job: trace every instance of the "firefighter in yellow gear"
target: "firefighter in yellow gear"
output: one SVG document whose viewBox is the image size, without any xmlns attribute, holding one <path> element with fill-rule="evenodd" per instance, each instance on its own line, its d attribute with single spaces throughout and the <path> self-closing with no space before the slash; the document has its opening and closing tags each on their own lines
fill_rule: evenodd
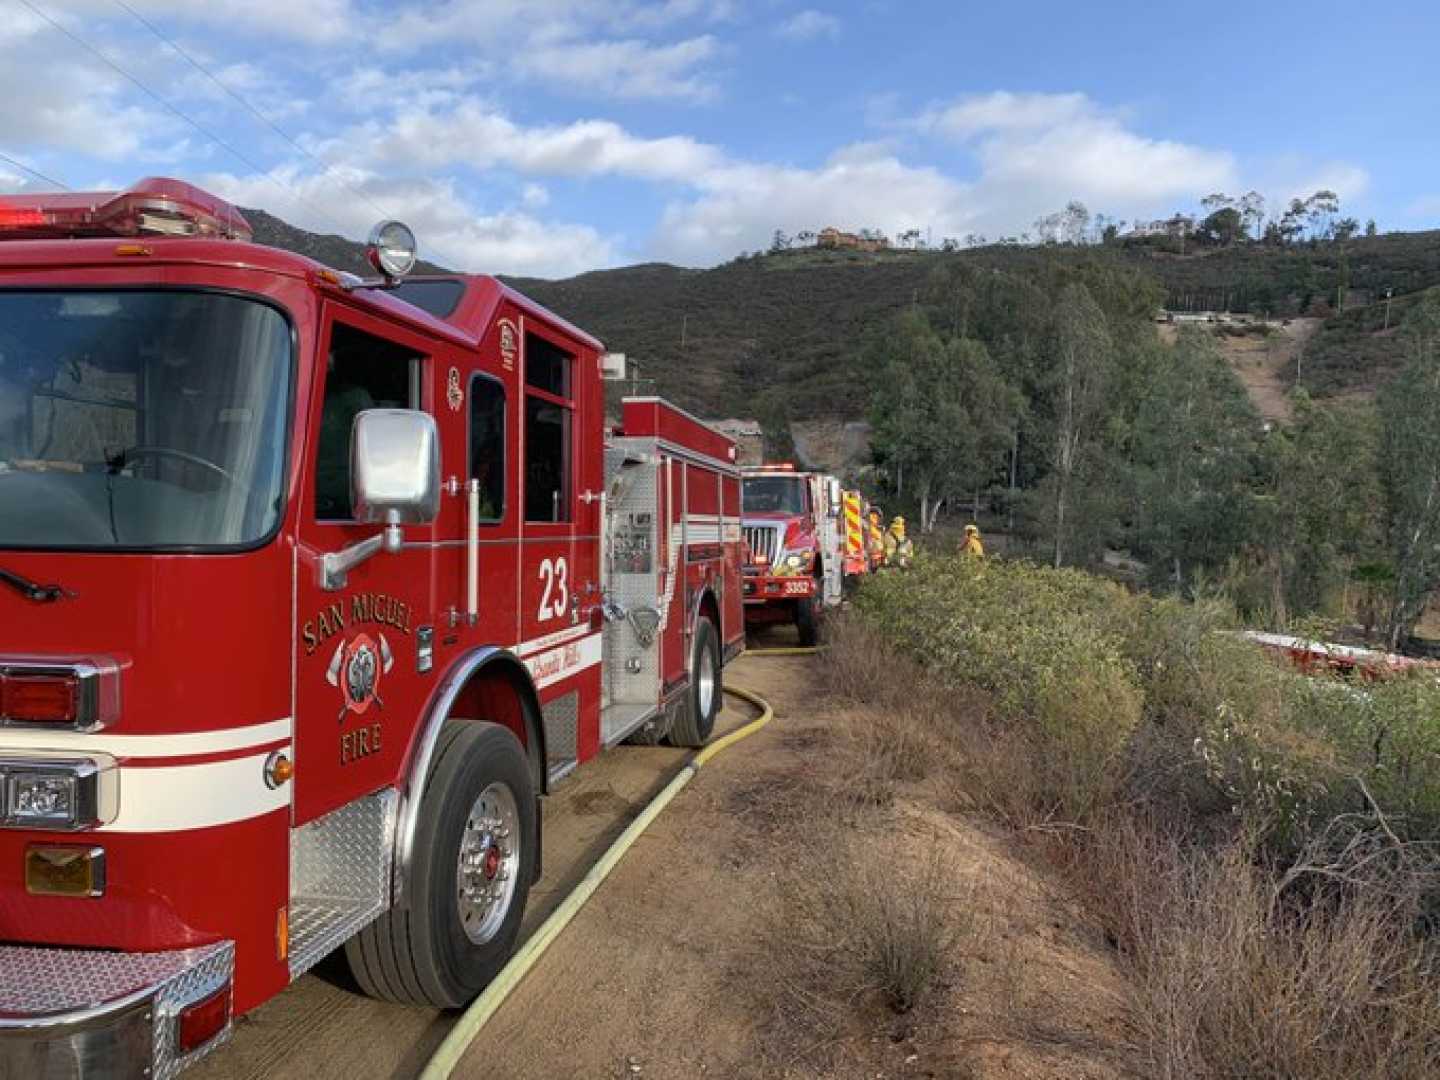
<svg viewBox="0 0 1440 1080">
<path fill-rule="evenodd" d="M 964 537 L 960 550 L 961 555 L 969 557 L 983 558 L 985 553 L 983 543 L 977 526 L 973 523 L 965 525 Z"/>
<path fill-rule="evenodd" d="M 908 568 L 913 558 L 914 550 L 913 543 L 906 534 L 904 517 L 896 516 L 892 521 L 884 537 L 886 556 L 886 564 L 904 569 Z"/>
</svg>

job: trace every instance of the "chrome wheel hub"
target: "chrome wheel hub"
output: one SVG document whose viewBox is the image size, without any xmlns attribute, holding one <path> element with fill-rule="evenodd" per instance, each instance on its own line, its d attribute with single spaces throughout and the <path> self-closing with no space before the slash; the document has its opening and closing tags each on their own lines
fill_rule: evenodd
<svg viewBox="0 0 1440 1080">
<path fill-rule="evenodd" d="M 497 782 L 482 790 L 469 812 L 459 848 L 457 871 L 457 905 L 461 923 L 472 944 L 483 944 L 493 938 L 505 921 L 515 894 L 520 856 L 520 833 L 518 808 L 513 794 L 508 787 Z"/>
<path fill-rule="evenodd" d="M 713 652 L 706 648 L 701 654 L 698 667 L 697 680 L 697 701 L 701 717 L 709 716 L 713 708 L 716 690 L 716 671 Z"/>
</svg>

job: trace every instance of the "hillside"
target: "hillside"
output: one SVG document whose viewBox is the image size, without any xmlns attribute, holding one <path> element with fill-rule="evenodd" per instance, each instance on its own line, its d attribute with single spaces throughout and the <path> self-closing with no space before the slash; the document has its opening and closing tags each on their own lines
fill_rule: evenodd
<svg viewBox="0 0 1440 1080">
<path fill-rule="evenodd" d="M 1257 245 L 1180 254 L 1161 243 L 1076 248 L 993 246 L 951 253 L 894 250 L 875 254 L 797 250 L 741 258 L 706 271 L 653 263 L 592 272 L 567 279 L 507 278 L 508 282 L 590 331 L 638 364 L 642 388 L 662 393 L 701 415 L 754 416 L 775 432 L 795 420 L 861 420 L 867 407 L 856 345 L 919 295 L 936 271 L 958 264 L 1001 272 L 1034 270 L 1050 262 L 1107 264 L 1142 270 L 1160 282 L 1173 309 L 1263 310 L 1283 319 L 1303 315 L 1327 320 L 1304 346 L 1303 381 L 1317 396 L 1369 393 L 1396 367 L 1398 344 L 1383 326 L 1383 301 L 1330 317 L 1339 286 L 1346 285 L 1351 306 L 1395 289 L 1391 326 L 1403 315 L 1407 295 L 1440 283 L 1440 232 L 1402 233 L 1281 248 Z M 363 245 L 336 236 L 311 234 L 259 210 L 247 210 L 257 241 L 300 252 L 340 269 L 365 273 Z M 441 269 L 421 262 L 424 273 Z"/>
</svg>

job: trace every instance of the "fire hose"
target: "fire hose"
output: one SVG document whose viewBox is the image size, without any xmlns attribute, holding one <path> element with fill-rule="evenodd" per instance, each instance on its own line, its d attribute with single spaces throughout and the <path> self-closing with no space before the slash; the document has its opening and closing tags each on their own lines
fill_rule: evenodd
<svg viewBox="0 0 1440 1080">
<path fill-rule="evenodd" d="M 483 992 L 465 1010 L 420 1073 L 420 1080 L 439 1080 L 449 1077 L 476 1036 L 552 943 L 578 913 L 618 863 L 659 814 L 708 762 L 731 746 L 767 725 L 774 716 L 771 706 L 754 692 L 727 686 L 725 692 L 761 710 L 759 716 L 696 753 L 603 854 L 576 887 L 515 954 Z M 760 650 L 759 655 L 795 655 L 813 653 L 815 649 L 789 649 Z"/>
</svg>

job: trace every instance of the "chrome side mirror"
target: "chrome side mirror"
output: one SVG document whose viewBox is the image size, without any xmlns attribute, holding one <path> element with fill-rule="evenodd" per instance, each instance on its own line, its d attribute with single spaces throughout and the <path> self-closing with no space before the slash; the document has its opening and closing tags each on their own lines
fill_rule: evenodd
<svg viewBox="0 0 1440 1080">
<path fill-rule="evenodd" d="M 351 439 L 350 462 L 352 504 L 356 520 L 398 527 L 402 524 L 429 524 L 438 514 L 440 489 L 440 468 L 438 438 L 434 417 L 422 411 L 399 409 L 375 409 L 362 411 L 355 417 Z"/>
<path fill-rule="evenodd" d="M 360 412 L 353 422 L 350 451 L 351 499 L 355 521 L 384 524 L 383 532 L 337 552 L 322 555 L 319 568 L 320 588 L 333 592 L 345 587 L 349 571 L 382 550 L 397 553 L 403 544 L 403 524 L 430 524 L 438 514 L 440 490 L 440 461 L 438 435 L 433 416 L 419 410 L 375 409 Z"/>
</svg>

